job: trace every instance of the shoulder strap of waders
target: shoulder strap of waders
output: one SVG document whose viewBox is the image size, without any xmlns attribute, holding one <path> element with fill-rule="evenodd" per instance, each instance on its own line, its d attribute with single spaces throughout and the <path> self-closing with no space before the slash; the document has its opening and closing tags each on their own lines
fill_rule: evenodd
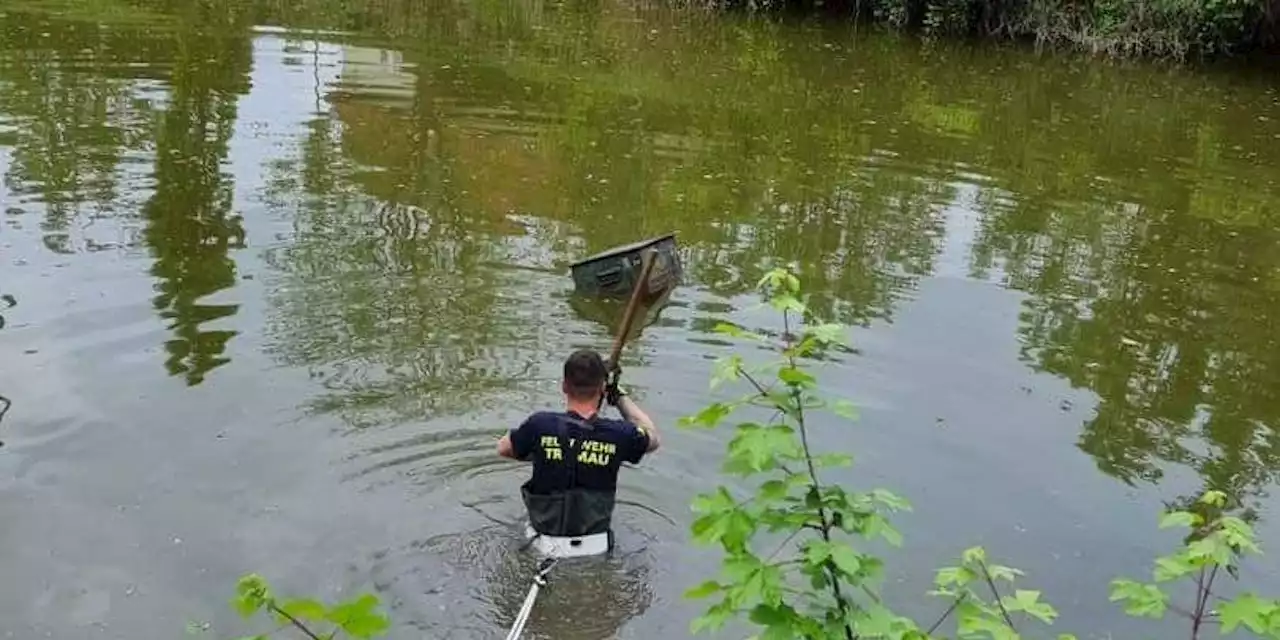
<svg viewBox="0 0 1280 640">
<path fill-rule="evenodd" d="M 589 430 L 591 426 L 586 421 L 566 413 L 559 416 L 557 422 L 557 440 L 561 450 L 566 457 L 564 461 L 569 471 L 569 482 L 563 493 L 564 499 L 561 509 L 559 531 L 565 531 L 568 526 L 568 521 L 576 509 L 573 492 L 577 487 L 577 453 L 582 438 L 573 438 L 569 430 L 570 425 L 576 425 Z"/>
</svg>

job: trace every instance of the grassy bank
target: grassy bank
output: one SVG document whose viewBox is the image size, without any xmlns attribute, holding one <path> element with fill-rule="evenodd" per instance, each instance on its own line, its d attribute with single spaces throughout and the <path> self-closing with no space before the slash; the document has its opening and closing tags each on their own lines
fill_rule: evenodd
<svg viewBox="0 0 1280 640">
<path fill-rule="evenodd" d="M 1234 55 L 1280 48 L 1280 0 L 685 0 L 689 4 L 711 9 L 836 14 L 930 37 L 976 37 L 1033 42 L 1038 45 L 1073 49 L 1115 56 L 1135 56 L 1179 59 Z"/>
</svg>

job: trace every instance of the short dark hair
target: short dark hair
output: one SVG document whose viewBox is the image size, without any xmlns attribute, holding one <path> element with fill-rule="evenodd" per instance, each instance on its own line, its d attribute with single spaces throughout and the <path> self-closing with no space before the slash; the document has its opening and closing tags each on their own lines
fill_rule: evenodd
<svg viewBox="0 0 1280 640">
<path fill-rule="evenodd" d="M 607 367 L 603 359 L 595 350 L 583 349 L 574 352 L 565 360 L 563 369 L 566 391 L 571 397 L 581 400 L 589 399 L 600 393 L 608 375 Z"/>
</svg>

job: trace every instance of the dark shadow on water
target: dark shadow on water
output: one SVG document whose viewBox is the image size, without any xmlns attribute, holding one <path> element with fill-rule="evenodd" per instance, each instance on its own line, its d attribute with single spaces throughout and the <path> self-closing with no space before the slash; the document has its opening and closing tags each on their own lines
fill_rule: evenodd
<svg viewBox="0 0 1280 640">
<path fill-rule="evenodd" d="M 569 306 L 579 318 L 599 325 L 605 328 L 610 336 L 615 336 L 622 321 L 627 305 L 627 300 L 593 297 L 576 293 L 566 295 Z M 661 315 L 665 309 L 673 304 L 670 298 L 677 287 L 670 287 L 654 295 L 641 298 L 641 314 L 633 324 L 627 336 L 628 343 L 637 338 L 645 328 L 663 323 Z"/>
<path fill-rule="evenodd" d="M 4 417 L 12 406 L 12 401 L 0 394 L 0 426 L 2 426 Z M 4 447 L 4 441 L 0 439 L 0 447 Z"/>
<path fill-rule="evenodd" d="M 13 295 L 7 294 L 2 294 L 0 297 L 0 310 L 6 310 L 15 307 L 17 304 L 17 300 Z M 6 324 L 5 316 L 0 312 L 0 329 L 4 328 Z"/>
<path fill-rule="evenodd" d="M 500 638 L 510 630 L 536 575 L 539 557 L 525 547 L 521 531 L 515 523 L 488 525 L 472 531 L 439 535 L 410 543 L 394 558 L 390 552 L 375 554 L 374 583 L 390 605 L 392 620 L 435 637 L 464 638 Z M 643 614 L 652 603 L 651 566 L 643 534 L 620 525 L 617 548 L 608 556 L 562 560 L 551 571 L 547 584 L 540 591 L 521 639 L 594 640 L 614 637 L 628 621 Z"/>
</svg>

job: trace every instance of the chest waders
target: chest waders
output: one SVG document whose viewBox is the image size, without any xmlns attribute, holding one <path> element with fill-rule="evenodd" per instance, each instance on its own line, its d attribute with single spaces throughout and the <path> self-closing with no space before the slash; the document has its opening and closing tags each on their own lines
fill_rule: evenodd
<svg viewBox="0 0 1280 640">
<path fill-rule="evenodd" d="M 612 491 L 591 490 L 577 486 L 577 456 L 582 438 L 572 439 L 569 426 L 577 426 L 585 433 L 595 428 L 589 422 L 563 415 L 557 423 L 557 438 L 560 449 L 568 457 L 561 460 L 569 465 L 567 488 L 547 494 L 536 494 L 529 491 L 531 480 L 522 485 L 522 494 L 529 516 L 529 524 L 534 534 L 525 547 L 539 538 L 570 540 L 569 545 L 579 544 L 582 537 L 604 534 L 607 539 L 607 550 L 612 550 L 614 541 L 610 523 L 615 500 Z M 541 561 L 538 571 L 506 640 L 519 640 L 527 622 L 540 589 L 547 586 L 550 571 L 558 559 L 552 556 Z"/>
</svg>

